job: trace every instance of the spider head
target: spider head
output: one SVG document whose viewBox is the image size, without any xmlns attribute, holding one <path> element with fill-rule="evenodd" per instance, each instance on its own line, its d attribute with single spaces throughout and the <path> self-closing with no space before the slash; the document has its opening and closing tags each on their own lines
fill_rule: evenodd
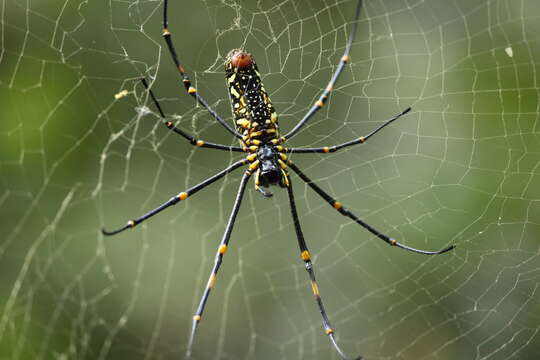
<svg viewBox="0 0 540 360">
<path fill-rule="evenodd" d="M 258 159 L 260 162 L 260 171 L 259 180 L 260 186 L 267 187 L 270 185 L 276 185 L 280 183 L 282 178 L 281 170 L 278 161 L 278 154 L 272 146 L 264 145 L 258 150 L 257 155 Z"/>
</svg>

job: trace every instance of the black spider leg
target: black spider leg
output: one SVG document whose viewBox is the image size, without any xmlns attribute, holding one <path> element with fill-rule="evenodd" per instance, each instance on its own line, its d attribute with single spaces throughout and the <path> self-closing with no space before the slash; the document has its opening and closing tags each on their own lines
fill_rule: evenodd
<svg viewBox="0 0 540 360">
<path fill-rule="evenodd" d="M 395 246 L 413 252 L 428 255 L 433 255 L 445 253 L 455 248 L 455 244 L 438 251 L 428 251 L 416 249 L 402 244 L 398 242 L 394 239 L 382 233 L 359 218 L 352 213 L 339 202 L 334 199 L 324 191 L 300 170 L 296 165 L 289 161 L 288 164 L 291 169 L 298 174 L 298 176 L 329 204 L 341 214 L 350 218 L 376 236 L 390 245 Z"/>
<path fill-rule="evenodd" d="M 202 296 L 195 315 L 193 316 L 192 327 L 185 358 L 190 359 L 192 352 L 192 348 L 197 329 L 202 317 L 210 292 L 215 283 L 218 272 L 223 260 L 223 257 L 228 247 L 230 236 L 232 232 L 237 215 L 239 211 L 244 192 L 248 181 L 251 175 L 251 171 L 247 170 L 243 175 L 229 219 L 224 233 L 216 254 L 215 262 L 208 280 L 207 285 Z"/>
<path fill-rule="evenodd" d="M 285 148 L 285 152 L 296 153 L 329 153 L 334 152 L 343 148 L 358 144 L 364 143 L 366 141 L 371 137 L 393 122 L 409 112 L 412 109 L 409 107 L 399 114 L 388 120 L 378 127 L 369 133 L 368 135 L 362 136 L 358 138 L 344 143 L 332 146 L 328 146 L 313 148 Z"/>
<path fill-rule="evenodd" d="M 316 280 L 310 254 L 302 232 L 295 204 L 291 180 L 289 178 L 289 184 L 287 188 L 289 199 L 291 212 L 295 229 L 297 239 L 301 254 L 303 260 L 310 279 L 312 291 L 314 295 L 316 302 L 322 317 L 322 320 L 325 333 L 329 336 L 336 350 L 342 359 L 349 359 L 344 353 L 338 345 L 335 339 L 334 331 L 328 318 L 320 293 Z M 353 359 L 358 360 L 363 356 L 359 356 Z"/>
<path fill-rule="evenodd" d="M 191 145 L 199 147 L 211 148 L 216 149 L 239 152 L 244 152 L 243 148 L 236 146 L 231 146 L 213 143 L 212 143 L 197 139 L 180 129 L 175 126 L 171 121 L 165 121 L 163 124 L 170 130 L 180 135 L 190 142 Z M 154 94 L 152 90 L 150 89 L 146 79 L 142 78 L 141 80 L 145 88 L 149 93 L 152 100 L 158 110 L 160 117 L 164 120 L 166 120 L 166 117 L 162 108 L 160 104 Z"/>
<path fill-rule="evenodd" d="M 309 110 L 299 123 L 284 136 L 285 140 L 289 139 L 297 133 L 301 128 L 318 110 L 324 106 L 327 100 L 346 64 L 351 60 L 349 55 L 358 25 L 358 21 L 360 16 L 362 4 L 362 0 L 359 0 L 356 9 L 351 29 L 343 56 L 342 56 L 338 65 L 327 86 L 313 106 Z"/>
<path fill-rule="evenodd" d="M 108 231 L 102 228 L 102 233 L 107 236 L 118 234 L 129 228 L 132 228 L 149 218 L 159 213 L 165 209 L 176 204 L 192 195 L 218 180 L 239 167 L 248 163 L 247 159 L 243 159 L 236 162 L 214 175 L 200 183 L 174 196 L 169 200 L 158 207 L 139 217 L 129 221 L 122 227 L 116 230 Z"/>
<path fill-rule="evenodd" d="M 239 133 L 222 119 L 210 106 L 203 97 L 199 95 L 196 88 L 192 86 L 191 81 L 179 59 L 173 44 L 170 31 L 168 28 L 168 21 L 167 17 L 168 7 L 168 0 L 164 0 L 163 15 L 163 36 L 166 42 L 168 49 L 180 75 L 184 86 L 189 95 L 193 96 L 197 101 L 201 105 L 228 131 L 236 137 L 241 139 L 242 135 Z"/>
</svg>

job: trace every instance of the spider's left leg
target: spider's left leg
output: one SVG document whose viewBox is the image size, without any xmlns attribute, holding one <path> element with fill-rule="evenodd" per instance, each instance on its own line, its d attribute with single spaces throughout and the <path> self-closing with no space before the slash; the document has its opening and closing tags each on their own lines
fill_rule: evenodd
<svg viewBox="0 0 540 360">
<path fill-rule="evenodd" d="M 166 121 L 162 123 L 170 130 L 180 135 L 187 140 L 188 140 L 191 145 L 199 147 L 211 148 L 215 149 L 231 151 L 238 152 L 243 152 L 245 151 L 242 147 L 219 144 L 208 142 L 198 139 L 179 128 L 175 126 L 171 121 Z M 164 120 L 166 120 L 166 117 L 161 105 L 150 88 L 148 83 L 145 78 L 140 78 L 143 85 L 149 94 L 151 99 L 158 111 L 160 116 Z"/>
<path fill-rule="evenodd" d="M 334 152 L 343 148 L 362 143 L 366 142 L 370 137 L 374 135 L 393 122 L 409 112 L 412 109 L 409 107 L 402 112 L 396 115 L 390 119 L 386 121 L 381 125 L 366 135 L 350 141 L 340 144 L 332 146 L 328 146 L 313 148 L 284 148 L 284 152 L 295 153 L 329 153 Z"/>
<path fill-rule="evenodd" d="M 417 253 L 428 255 L 435 255 L 447 252 L 455 248 L 455 244 L 438 251 L 429 251 L 417 249 L 401 244 L 394 239 L 382 233 L 356 216 L 341 204 L 323 190 L 308 177 L 294 164 L 290 161 L 286 164 L 297 173 L 299 177 L 330 205 L 341 214 L 350 218 L 358 224 L 376 236 L 390 245 L 398 247 L 402 249 Z"/>
<path fill-rule="evenodd" d="M 188 94 L 195 98 L 197 102 L 207 110 L 215 120 L 219 122 L 225 129 L 241 140 L 243 136 L 222 119 L 210 106 L 202 96 L 198 93 L 196 88 L 192 86 L 191 81 L 179 59 L 179 58 L 173 44 L 170 31 L 168 28 L 168 20 L 167 16 L 168 12 L 168 0 L 164 0 L 163 9 L 163 36 L 166 42 L 169 52 L 182 80 L 184 86 Z"/>
<path fill-rule="evenodd" d="M 345 66 L 350 60 L 350 52 L 354 38 L 358 25 L 362 4 L 362 0 L 358 0 L 350 34 L 347 41 L 345 50 L 336 69 L 324 91 L 322 93 L 319 98 L 302 119 L 298 122 L 296 126 L 284 136 L 285 139 L 289 139 L 297 133 L 301 128 L 318 110 L 324 106 L 328 98 Z"/>
<path fill-rule="evenodd" d="M 112 236 L 134 227 L 146 220 L 156 215 L 166 209 L 177 204 L 220 179 L 241 166 L 248 163 L 248 159 L 242 159 L 234 163 L 200 183 L 178 194 L 159 206 L 139 217 L 128 221 L 127 224 L 122 227 L 112 231 L 108 231 L 103 228 L 102 231 L 103 235 L 108 236 Z"/>
<path fill-rule="evenodd" d="M 317 284 L 309 251 L 306 244 L 301 228 L 296 208 L 291 181 L 289 181 L 287 188 L 289 199 L 291 212 L 295 229 L 296 235 L 302 258 L 309 276 L 313 293 L 322 317 L 322 320 L 325 333 L 329 336 L 336 350 L 342 359 L 349 359 L 337 344 L 335 338 L 334 331 L 331 325 L 324 307 L 318 286 Z M 357 360 L 362 359 L 362 355 L 353 359 Z"/>
<path fill-rule="evenodd" d="M 211 290 L 215 283 L 217 274 L 222 263 L 223 257 L 228 247 L 230 237 L 241 203 L 247 182 L 252 174 L 251 170 L 247 170 L 244 174 L 241 181 L 234 205 L 232 210 L 221 242 L 216 253 L 215 262 L 209 278 L 206 287 L 202 296 L 195 315 L 193 317 L 192 328 L 185 356 L 188 360 L 191 356 L 193 343 L 198 325 L 200 322 Z"/>
</svg>

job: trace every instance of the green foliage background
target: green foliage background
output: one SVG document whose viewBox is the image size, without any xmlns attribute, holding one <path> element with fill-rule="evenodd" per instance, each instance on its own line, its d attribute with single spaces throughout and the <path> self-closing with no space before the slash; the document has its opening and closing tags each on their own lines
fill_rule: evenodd
<svg viewBox="0 0 540 360">
<path fill-rule="evenodd" d="M 435 250 L 454 242 L 458 247 L 453 253 L 429 258 L 392 249 L 332 211 L 293 177 L 306 237 L 313 253 L 321 290 L 340 342 L 350 354 L 362 353 L 368 359 L 535 359 L 540 357 L 539 246 L 540 225 L 539 36 L 540 8 L 535 0 L 453 1 L 366 1 L 352 55 L 352 60 L 329 104 L 291 144 L 308 146 L 334 144 L 365 133 L 405 107 L 413 105 L 413 112 L 363 146 L 327 156 L 294 156 L 295 163 L 368 222 L 410 246 Z M 168 114 L 184 128 L 211 142 L 235 142 L 184 94 L 160 35 L 160 1 L 61 1 L 5 0 L 1 1 L 0 108 L 0 359 L 179 359 L 184 352 L 193 314 L 203 288 L 240 179 L 239 172 L 134 230 L 106 240 L 99 231 L 103 225 L 113 229 L 226 166 L 236 155 L 193 148 L 161 127 L 157 115 L 140 109 L 149 104 L 137 78 L 156 78 L 153 87 Z M 196 359 L 337 359 L 323 332 L 297 248 L 284 192 L 278 190 L 272 200 L 264 199 L 249 187 L 216 288 L 211 296 L 195 346 Z M 343 50 L 355 1 L 172 1 L 171 30 L 182 58 L 201 93 L 226 117 L 231 117 L 222 71 L 223 56 L 232 48 L 246 46 L 256 57 L 284 129 L 291 129 L 325 86 Z M 121 90 L 129 90 L 126 97 L 114 99 Z"/>
</svg>

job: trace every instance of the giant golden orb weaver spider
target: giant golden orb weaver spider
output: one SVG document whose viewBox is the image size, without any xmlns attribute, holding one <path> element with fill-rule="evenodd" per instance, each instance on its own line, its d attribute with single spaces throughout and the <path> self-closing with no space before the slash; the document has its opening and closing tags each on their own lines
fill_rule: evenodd
<svg viewBox="0 0 540 360">
<path fill-rule="evenodd" d="M 243 49 L 235 49 L 230 51 L 225 62 L 226 79 L 235 123 L 234 128 L 225 122 L 208 104 L 193 86 L 178 56 L 172 41 L 167 18 L 168 0 L 164 0 L 163 23 L 163 35 L 172 58 L 187 92 L 217 121 L 234 136 L 238 138 L 241 146 L 230 146 L 208 142 L 195 138 L 176 126 L 170 121 L 163 122 L 167 128 L 183 137 L 194 146 L 228 151 L 246 153 L 245 157 L 200 183 L 176 195 L 158 207 L 135 219 L 128 221 L 126 225 L 114 231 L 102 230 L 103 234 L 108 236 L 117 234 L 137 225 L 167 208 L 184 200 L 238 168 L 246 166 L 224 234 L 216 254 L 215 261 L 206 287 L 192 321 L 192 328 L 185 356 L 190 359 L 197 329 L 200 322 L 210 293 L 228 247 L 231 234 L 242 200 L 247 183 L 251 176 L 255 175 L 255 189 L 266 197 L 271 197 L 272 193 L 267 188 L 274 185 L 287 189 L 291 212 L 301 257 L 307 271 L 316 303 L 321 314 L 324 331 L 329 337 L 335 349 L 342 359 L 348 359 L 336 341 L 333 328 L 327 315 L 316 280 L 310 253 L 303 235 L 296 208 L 291 180 L 287 169 L 292 169 L 299 177 L 325 201 L 341 214 L 348 217 L 386 243 L 412 252 L 429 255 L 441 254 L 454 249 L 454 245 L 438 251 L 428 251 L 416 249 L 400 243 L 360 219 L 316 184 L 287 157 L 288 153 L 330 153 L 365 142 L 384 128 L 410 111 L 410 107 L 388 120 L 366 135 L 337 145 L 312 148 L 299 148 L 282 146 L 291 138 L 324 106 L 346 64 L 350 61 L 349 55 L 355 35 L 363 1 L 358 0 L 351 31 L 349 35 L 344 53 L 328 84 L 318 99 L 299 122 L 283 136 L 280 135 L 278 117 L 263 85 L 253 55 Z M 161 117 L 166 121 L 166 115 L 145 79 L 141 79 Z"/>
</svg>

